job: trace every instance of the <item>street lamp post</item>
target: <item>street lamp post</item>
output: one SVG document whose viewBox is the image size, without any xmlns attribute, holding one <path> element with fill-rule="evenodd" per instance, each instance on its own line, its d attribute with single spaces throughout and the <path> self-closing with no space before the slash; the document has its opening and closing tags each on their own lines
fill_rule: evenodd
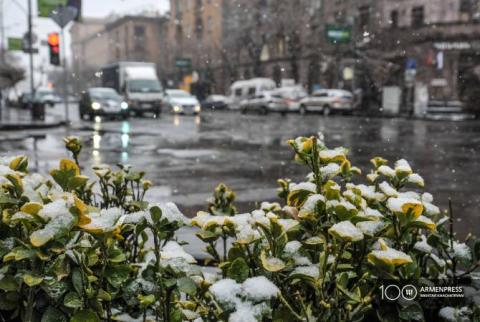
<svg viewBox="0 0 480 322">
<path fill-rule="evenodd" d="M 34 74 L 33 50 L 33 45 L 32 18 L 32 9 L 31 0 L 27 0 L 28 4 L 28 43 L 29 59 L 30 81 L 30 86 L 31 98 L 29 103 L 31 111 L 32 109 L 33 111 L 33 106 L 35 97 Z"/>
</svg>

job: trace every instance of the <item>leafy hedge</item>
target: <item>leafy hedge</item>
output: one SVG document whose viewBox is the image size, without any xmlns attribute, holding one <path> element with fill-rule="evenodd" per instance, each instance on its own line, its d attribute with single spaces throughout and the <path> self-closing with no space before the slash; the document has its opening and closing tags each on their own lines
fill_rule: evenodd
<svg viewBox="0 0 480 322">
<path fill-rule="evenodd" d="M 381 301 L 378 289 L 386 281 L 408 281 L 418 287 L 449 285 L 467 279 L 475 287 L 480 245 L 469 236 L 465 242 L 456 241 L 453 229 L 453 219 L 434 206 L 431 194 L 418 192 L 424 185 L 423 179 L 413 171 L 407 161 L 399 160 L 390 168 L 387 161 L 379 157 L 372 159 L 373 169 L 366 177 L 368 184 L 354 184 L 361 175 L 360 169 L 351 165 L 344 148 L 328 149 L 319 137 L 299 138 L 288 142 L 295 152 L 295 160 L 310 169 L 305 182 L 297 183 L 279 179 L 278 203 L 262 202 L 260 209 L 239 215 L 234 206 L 235 194 L 225 185 L 218 185 L 205 213 L 200 211 L 192 220 L 186 218 L 174 204 L 150 204 L 144 196 L 153 183 L 144 179 L 145 174 L 122 165 L 117 171 L 105 166 L 94 168 L 95 181 L 82 174 L 78 159 L 82 146 L 78 138 L 70 137 L 64 140 L 73 160 L 61 160 L 57 169 L 51 170 L 50 178 L 28 173 L 28 160 L 23 156 L 0 159 L 0 209 L 0 321 L 190 321 L 440 321 L 479 321 L 480 310 L 470 298 L 460 305 L 456 299 L 425 299 L 391 302 Z M 188 225 L 199 227 L 197 237 L 207 245 L 208 267 L 200 267 L 175 239 L 176 230 Z"/>
</svg>

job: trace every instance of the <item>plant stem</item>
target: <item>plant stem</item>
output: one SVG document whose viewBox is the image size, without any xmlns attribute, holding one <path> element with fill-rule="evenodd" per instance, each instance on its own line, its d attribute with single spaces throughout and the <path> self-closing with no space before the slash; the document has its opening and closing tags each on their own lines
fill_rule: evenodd
<svg viewBox="0 0 480 322">
<path fill-rule="evenodd" d="M 279 294 L 279 298 L 280 300 L 285 306 L 292 314 L 297 320 L 301 321 L 305 320 L 302 317 L 302 316 L 295 312 L 295 311 L 288 302 L 283 296 L 280 292 Z"/>
<path fill-rule="evenodd" d="M 34 299 L 34 293 L 32 288 L 29 288 L 27 304 L 25 319 L 25 322 L 32 322 L 33 320 Z"/>
</svg>

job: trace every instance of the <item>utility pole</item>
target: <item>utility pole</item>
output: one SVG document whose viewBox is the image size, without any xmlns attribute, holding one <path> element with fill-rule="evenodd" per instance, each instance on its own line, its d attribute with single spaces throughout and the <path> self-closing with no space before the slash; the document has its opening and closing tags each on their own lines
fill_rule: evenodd
<svg viewBox="0 0 480 322">
<path fill-rule="evenodd" d="M 68 126 L 70 122 L 69 113 L 68 90 L 68 75 L 67 66 L 66 51 L 65 34 L 64 32 L 65 28 L 61 28 L 61 43 L 62 51 L 61 49 L 62 60 L 64 84 L 64 99 L 65 115 L 65 119 Z"/>
<path fill-rule="evenodd" d="M 5 32 L 4 13 L 4 1 L 2 0 L 0 0 L 0 30 L 1 44 L 0 61 L 5 61 L 6 42 L 5 39 Z"/>
<path fill-rule="evenodd" d="M 69 116 L 68 93 L 68 74 L 67 67 L 66 50 L 67 48 L 65 42 L 65 28 L 70 22 L 74 20 L 78 13 L 78 9 L 74 7 L 66 6 L 60 6 L 52 12 L 50 16 L 57 24 L 61 29 L 61 43 L 62 51 L 61 49 L 63 70 L 64 86 L 64 94 L 65 118 L 67 125 L 70 123 Z"/>
<path fill-rule="evenodd" d="M 30 105 L 30 109 L 33 110 L 33 106 L 35 97 L 34 73 L 33 49 L 33 42 L 32 21 L 32 9 L 31 0 L 27 0 L 28 4 L 28 33 L 29 55 L 29 59 L 30 81 L 30 85 L 31 99 L 29 105 Z"/>
</svg>

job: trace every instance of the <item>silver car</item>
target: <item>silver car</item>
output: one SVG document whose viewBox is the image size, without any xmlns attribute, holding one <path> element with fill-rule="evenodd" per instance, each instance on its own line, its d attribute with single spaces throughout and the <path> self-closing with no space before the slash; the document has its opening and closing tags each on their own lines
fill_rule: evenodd
<svg viewBox="0 0 480 322">
<path fill-rule="evenodd" d="M 260 94 L 249 99 L 243 100 L 240 104 L 240 108 L 242 113 L 252 112 L 256 112 L 262 114 L 266 114 L 269 112 L 277 112 L 284 113 L 288 112 L 289 108 L 287 102 L 282 96 L 282 95 L 271 92 L 264 92 Z"/>
<path fill-rule="evenodd" d="M 353 94 L 349 91 L 337 89 L 324 89 L 316 91 L 311 95 L 305 98 L 300 101 L 300 108 L 299 110 L 302 115 L 308 112 L 323 112 L 324 115 L 328 115 L 335 111 L 339 111 L 348 113 L 352 112 L 354 106 L 353 101 Z"/>
</svg>

